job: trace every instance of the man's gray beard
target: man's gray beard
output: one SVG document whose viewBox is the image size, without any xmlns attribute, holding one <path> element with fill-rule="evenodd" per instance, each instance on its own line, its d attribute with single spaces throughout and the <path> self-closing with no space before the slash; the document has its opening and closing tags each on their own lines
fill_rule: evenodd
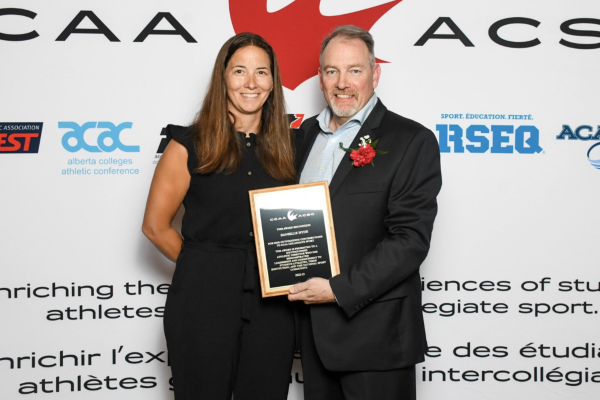
<svg viewBox="0 0 600 400">
<path fill-rule="evenodd" d="M 335 105 L 333 101 L 332 102 L 329 108 L 331 108 L 334 115 L 341 118 L 348 118 L 354 116 L 358 111 L 358 105 L 356 105 L 345 112 L 343 112 Z"/>
</svg>

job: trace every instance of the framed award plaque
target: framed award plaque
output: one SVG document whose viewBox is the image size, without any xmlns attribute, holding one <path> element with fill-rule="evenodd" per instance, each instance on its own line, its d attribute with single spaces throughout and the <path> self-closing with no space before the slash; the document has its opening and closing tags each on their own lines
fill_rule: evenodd
<svg viewBox="0 0 600 400">
<path fill-rule="evenodd" d="M 263 297 L 287 295 L 291 286 L 314 277 L 328 278 L 340 274 L 328 186 L 327 182 L 312 183 L 249 191 L 259 272 Z"/>
</svg>

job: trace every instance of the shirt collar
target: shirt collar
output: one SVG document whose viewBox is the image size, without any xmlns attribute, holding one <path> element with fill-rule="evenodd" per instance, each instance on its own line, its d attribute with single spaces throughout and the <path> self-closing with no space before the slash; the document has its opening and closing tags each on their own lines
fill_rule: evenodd
<svg viewBox="0 0 600 400">
<path fill-rule="evenodd" d="M 338 129 L 338 131 L 343 127 L 352 122 L 356 122 L 362 126 L 364 122 L 374 108 L 376 104 L 378 99 L 376 94 L 374 93 L 370 100 L 366 103 L 364 107 L 360 110 L 352 117 L 341 126 Z M 329 128 L 329 124 L 331 120 L 332 111 L 328 105 L 317 117 L 321 131 L 328 133 L 333 133 Z"/>
</svg>

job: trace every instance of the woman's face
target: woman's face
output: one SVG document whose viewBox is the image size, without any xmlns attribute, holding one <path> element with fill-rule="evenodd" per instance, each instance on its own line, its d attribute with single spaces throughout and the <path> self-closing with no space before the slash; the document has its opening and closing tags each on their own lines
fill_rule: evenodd
<svg viewBox="0 0 600 400">
<path fill-rule="evenodd" d="M 249 114 L 256 114 L 260 115 L 263 106 L 273 88 L 273 79 L 270 68 L 270 60 L 268 55 L 263 49 L 253 46 L 246 46 L 236 51 L 230 59 L 226 67 L 225 74 L 228 102 L 228 108 L 234 115 Z"/>
</svg>

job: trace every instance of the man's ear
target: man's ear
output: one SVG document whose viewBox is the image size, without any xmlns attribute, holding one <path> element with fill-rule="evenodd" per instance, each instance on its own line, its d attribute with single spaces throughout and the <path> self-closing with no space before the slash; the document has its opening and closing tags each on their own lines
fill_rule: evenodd
<svg viewBox="0 0 600 400">
<path fill-rule="evenodd" d="M 318 71 L 319 83 L 321 91 L 325 90 L 324 89 L 323 83 L 322 80 L 322 76 L 321 69 L 319 66 Z"/>
<path fill-rule="evenodd" d="M 375 64 L 375 65 L 373 68 L 373 88 L 375 89 L 378 85 L 381 73 L 381 69 L 379 64 Z"/>
</svg>

